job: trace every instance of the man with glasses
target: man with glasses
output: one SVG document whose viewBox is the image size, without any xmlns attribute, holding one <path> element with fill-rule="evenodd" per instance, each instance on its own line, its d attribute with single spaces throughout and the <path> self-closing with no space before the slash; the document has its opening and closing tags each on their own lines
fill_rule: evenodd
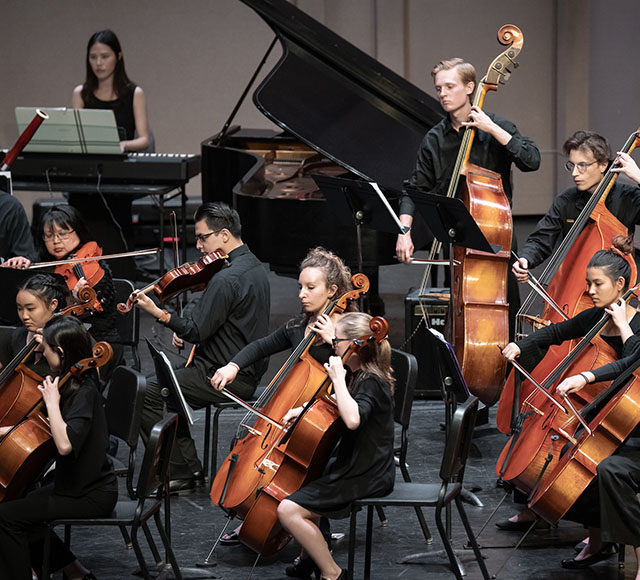
<svg viewBox="0 0 640 580">
<path fill-rule="evenodd" d="M 610 163 L 610 148 L 605 138 L 593 132 L 578 131 L 563 144 L 563 153 L 569 158 L 564 167 L 572 174 L 575 185 L 556 197 L 546 215 L 539 221 L 535 230 L 529 237 L 519 253 L 519 260 L 514 263 L 512 269 L 519 282 L 524 283 L 529 280 L 529 270 L 538 266 L 551 255 L 557 243 L 564 238 L 592 195 L 596 190 Z M 640 223 L 640 186 L 625 184 L 616 181 L 605 201 L 606 208 L 628 228 L 629 232 L 633 234 L 635 225 Z M 618 153 L 612 172 L 623 173 L 635 183 L 640 185 L 640 170 L 633 159 L 625 153 Z"/>
<path fill-rule="evenodd" d="M 187 305 L 181 315 L 161 309 L 147 296 L 135 293 L 136 304 L 174 332 L 173 345 L 181 348 L 185 341 L 196 346 L 186 366 L 176 371 L 175 375 L 187 402 L 196 408 L 228 400 L 224 395 L 211 387 L 208 378 L 235 356 L 244 346 L 266 335 L 269 327 L 270 289 L 266 269 L 242 241 L 240 220 L 236 211 L 222 202 L 202 204 L 195 213 L 196 246 L 204 255 L 218 250 L 228 255 L 228 266 L 223 268 L 212 277 L 201 296 Z M 170 491 L 175 492 L 192 489 L 197 485 L 205 485 L 202 467 L 186 422 L 180 419 L 174 452 L 172 458 Z M 142 425 L 143 437 L 147 436 L 155 423 L 163 417 L 163 401 L 157 381 L 151 380 L 148 384 L 143 412 Z M 245 400 L 250 398 L 267 366 L 267 361 L 263 359 L 241 371 L 229 389 Z"/>
</svg>

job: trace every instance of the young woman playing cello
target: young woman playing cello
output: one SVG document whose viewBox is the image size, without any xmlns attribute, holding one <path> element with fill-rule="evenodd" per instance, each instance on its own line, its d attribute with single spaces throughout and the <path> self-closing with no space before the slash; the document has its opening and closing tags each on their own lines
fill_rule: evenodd
<svg viewBox="0 0 640 580">
<path fill-rule="evenodd" d="M 295 348 L 309 332 L 314 332 L 318 336 L 309 351 L 312 357 L 324 364 L 331 354 L 331 342 L 334 336 L 333 324 L 329 317 L 323 314 L 330 301 L 352 290 L 350 270 L 338 256 L 323 248 L 319 247 L 311 249 L 300 265 L 299 284 L 299 297 L 302 307 L 302 313 L 290 320 L 270 335 L 247 345 L 226 365 L 217 370 L 211 380 L 212 387 L 220 389 L 233 381 L 240 370 L 261 359 L 285 350 Z M 298 562 L 286 570 L 289 575 L 306 578 L 311 570 L 303 566 L 299 571 Z M 221 543 L 228 545 L 239 543 L 238 530 L 222 537 Z M 327 522 L 323 522 L 323 532 L 330 538 Z"/>
<path fill-rule="evenodd" d="M 24 498 L 0 503 L 0 577 L 15 580 L 32 580 L 32 567 L 39 575 L 42 564 L 44 534 L 48 531 L 45 522 L 58 518 L 71 517 L 100 517 L 110 514 L 117 500 L 117 483 L 112 466 L 106 455 L 108 433 L 102 398 L 98 389 L 98 379 L 94 370 L 89 370 L 78 380 L 72 378 L 59 387 L 60 380 L 78 361 L 92 356 L 91 339 L 81 322 L 69 316 L 54 317 L 44 327 L 42 339 L 44 354 L 55 377 L 48 376 L 39 387 L 45 404 L 55 448 L 56 469 L 54 483 L 37 489 Z M 64 571 L 70 580 L 95 580 L 95 576 L 80 564 L 75 557 L 56 536 L 52 536 L 50 569 Z M 0 436 L 9 431 L 11 427 L 1 427 Z"/>
<path fill-rule="evenodd" d="M 522 365 L 529 370 L 541 360 L 549 346 L 582 337 L 592 328 L 606 311 L 612 317 L 599 335 L 615 350 L 618 360 L 596 369 L 586 369 L 563 380 L 555 390 L 561 394 L 572 392 L 592 382 L 612 380 L 633 362 L 640 346 L 640 313 L 634 308 L 620 299 L 630 285 L 631 269 L 624 256 L 632 250 L 632 240 L 623 236 L 615 236 L 612 249 L 597 251 L 587 266 L 586 278 L 589 294 L 595 306 L 566 321 L 548 326 L 515 343 L 510 343 L 503 349 L 503 354 L 509 361 L 519 358 Z M 495 523 L 500 529 L 517 531 L 527 529 L 535 517 L 528 509 L 508 519 Z"/>
<path fill-rule="evenodd" d="M 367 496 L 383 496 L 393 488 L 395 473 L 393 450 L 394 423 L 393 416 L 393 380 L 390 366 L 391 352 L 388 340 L 368 344 L 349 357 L 346 364 L 352 372 L 348 375 L 341 359 L 352 340 L 369 333 L 370 315 L 362 313 L 347 313 L 340 317 L 335 327 L 334 349 L 335 353 L 325 365 L 332 381 L 340 415 L 347 428 L 336 449 L 334 462 L 330 463 L 324 475 L 294 493 L 280 503 L 278 514 L 281 523 L 303 547 L 303 555 L 310 557 L 317 566 L 316 577 L 325 580 L 340 580 L 346 577 L 346 571 L 340 568 L 333 558 L 318 525 L 321 517 L 338 518 L 348 517 L 350 503 L 356 499 Z M 290 422 L 302 412 L 302 407 L 290 410 L 283 419 Z"/>
</svg>

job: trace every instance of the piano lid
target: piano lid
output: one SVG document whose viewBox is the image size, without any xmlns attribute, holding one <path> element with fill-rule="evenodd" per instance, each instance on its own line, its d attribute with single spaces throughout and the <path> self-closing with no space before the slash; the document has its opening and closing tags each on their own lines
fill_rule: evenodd
<svg viewBox="0 0 640 580">
<path fill-rule="evenodd" d="M 285 0 L 241 0 L 259 14 L 273 29 L 283 45 L 283 54 L 279 62 L 253 94 L 254 103 L 268 118 L 288 132 L 315 149 L 363 178 L 397 190 L 401 189 L 403 180 L 413 173 L 418 148 L 425 133 L 442 119 L 441 107 L 437 101 Z"/>
</svg>

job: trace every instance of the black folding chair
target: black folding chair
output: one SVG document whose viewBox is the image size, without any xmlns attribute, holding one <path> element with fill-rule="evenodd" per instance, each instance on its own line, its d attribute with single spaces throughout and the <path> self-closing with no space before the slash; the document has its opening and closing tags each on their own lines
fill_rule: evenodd
<svg viewBox="0 0 640 580">
<path fill-rule="evenodd" d="M 367 518 L 364 579 L 370 579 L 373 510 L 376 506 L 395 507 L 402 506 L 435 508 L 436 524 L 450 562 L 452 570 L 458 580 L 462 580 L 463 572 L 451 545 L 442 517 L 442 511 L 448 504 L 455 503 L 456 507 L 484 579 L 489 580 L 490 577 L 466 514 L 461 498 L 465 466 L 472 439 L 478 404 L 477 398 L 471 396 L 467 401 L 460 405 L 455 412 L 449 429 L 440 471 L 441 483 L 422 483 L 402 482 L 396 483 L 393 491 L 387 496 L 357 500 L 352 504 L 350 524 L 348 565 L 349 579 L 353 578 L 357 512 L 363 507 L 367 507 Z"/>
</svg>

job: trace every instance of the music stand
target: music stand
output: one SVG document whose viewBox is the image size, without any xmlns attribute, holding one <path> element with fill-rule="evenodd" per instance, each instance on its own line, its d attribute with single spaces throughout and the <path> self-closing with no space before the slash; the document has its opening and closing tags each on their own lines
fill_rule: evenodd
<svg viewBox="0 0 640 580">
<path fill-rule="evenodd" d="M 167 409 L 167 403 L 170 398 L 174 407 L 179 414 L 193 425 L 195 421 L 194 412 L 185 399 L 172 367 L 165 353 L 159 350 L 153 345 L 149 339 L 145 337 L 146 342 L 153 360 L 156 373 L 156 377 L 161 389 L 161 393 L 164 403 L 164 412 L 166 415 Z M 206 571 L 196 568 L 180 568 L 184 578 L 184 573 L 190 574 L 190 578 L 216 578 L 216 576 Z M 169 537 L 171 529 L 169 508 L 170 502 L 167 501 L 165 507 L 165 528 Z"/>
<path fill-rule="evenodd" d="M 311 175 L 326 199 L 339 224 L 349 227 L 355 224 L 356 228 L 357 243 L 358 266 L 360 273 L 363 267 L 361 229 L 362 227 L 392 234 L 405 234 L 410 229 L 401 224 L 385 196 L 377 184 L 364 181 L 319 175 Z"/>
<path fill-rule="evenodd" d="M 501 250 L 502 246 L 489 243 L 461 199 L 426 192 L 413 188 L 407 188 L 406 192 L 414 202 L 416 209 L 420 212 L 429 228 L 438 241 L 449 246 L 450 269 L 453 273 L 453 246 L 458 246 L 496 254 Z M 455 317 L 451 316 L 451 331 L 452 343 L 455 336 Z M 454 313 L 453 296 L 454 292 L 450 291 L 450 313 Z"/>
</svg>

